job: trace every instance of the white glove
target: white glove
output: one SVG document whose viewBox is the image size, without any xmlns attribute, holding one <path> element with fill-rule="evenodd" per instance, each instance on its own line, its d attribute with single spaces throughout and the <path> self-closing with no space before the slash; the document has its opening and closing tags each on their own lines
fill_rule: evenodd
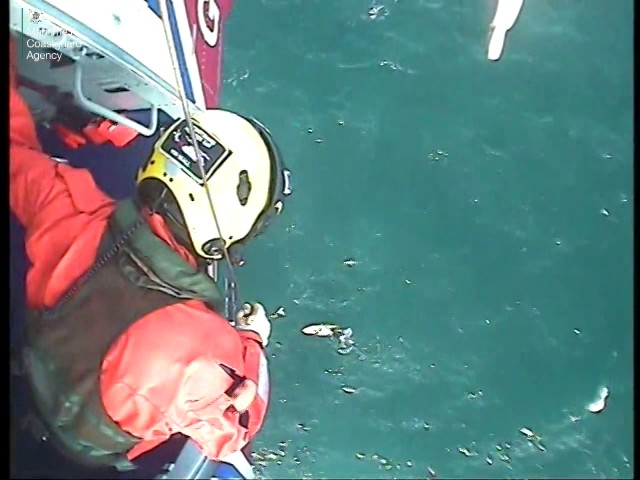
<svg viewBox="0 0 640 480">
<path fill-rule="evenodd" d="M 236 316 L 236 328 L 240 330 L 252 331 L 258 334 L 264 347 L 268 346 L 268 342 L 271 331 L 271 323 L 267 316 L 266 312 L 263 306 L 259 303 L 250 304 L 245 303 Z"/>
</svg>

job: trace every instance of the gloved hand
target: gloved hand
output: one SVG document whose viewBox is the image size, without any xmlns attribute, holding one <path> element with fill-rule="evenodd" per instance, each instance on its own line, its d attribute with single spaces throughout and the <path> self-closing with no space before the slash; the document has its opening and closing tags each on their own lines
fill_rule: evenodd
<svg viewBox="0 0 640 480">
<path fill-rule="evenodd" d="M 271 323 L 267 316 L 265 309 L 260 303 L 249 304 L 245 303 L 237 314 L 236 317 L 236 329 L 243 330 L 252 331 L 258 334 L 264 347 L 268 346 L 268 342 L 271 331 Z"/>
</svg>

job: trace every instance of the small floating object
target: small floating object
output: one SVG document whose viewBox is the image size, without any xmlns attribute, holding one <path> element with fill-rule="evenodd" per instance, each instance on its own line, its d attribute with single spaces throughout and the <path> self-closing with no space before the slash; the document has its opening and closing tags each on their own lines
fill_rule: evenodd
<svg viewBox="0 0 640 480">
<path fill-rule="evenodd" d="M 349 258 L 347 260 L 346 258 L 343 262 L 344 265 L 351 268 L 357 264 L 357 261 L 353 259 Z"/>
<path fill-rule="evenodd" d="M 337 328 L 339 328 L 338 325 L 332 324 L 313 324 L 302 328 L 301 331 L 304 334 L 310 336 L 324 337 L 328 337 L 332 336 Z"/>
<path fill-rule="evenodd" d="M 487 54 L 487 58 L 492 61 L 496 61 L 501 58 L 503 51 L 507 33 L 514 25 L 519 15 L 525 0 L 498 0 L 496 12 L 493 20 L 490 25 L 491 29 Z"/>
<path fill-rule="evenodd" d="M 578 328 L 574 328 L 573 330 L 574 334 L 579 335 L 581 334 L 581 332 Z"/>
<path fill-rule="evenodd" d="M 540 451 L 545 452 L 546 450 L 546 448 L 542 442 L 538 441 L 533 441 L 535 442 L 532 442 Z"/>
<path fill-rule="evenodd" d="M 382 13 L 380 12 L 384 13 L 384 11 L 385 7 L 381 5 L 379 6 L 372 6 L 368 11 L 368 15 L 370 19 L 375 19 Z"/>
<path fill-rule="evenodd" d="M 280 306 L 276 311 L 269 315 L 269 318 L 273 319 L 277 318 L 281 318 L 286 317 L 286 312 L 284 307 L 282 306 Z"/>
<path fill-rule="evenodd" d="M 485 460 L 488 465 L 492 465 L 493 464 L 493 460 L 491 456 L 490 455 L 486 455 L 488 456 L 485 459 Z"/>
<path fill-rule="evenodd" d="M 599 413 L 603 411 L 607 404 L 607 400 L 610 393 L 608 387 L 602 387 L 599 391 L 599 397 L 594 401 L 587 406 L 588 410 L 593 413 Z"/>
<path fill-rule="evenodd" d="M 603 216 L 608 217 L 610 214 L 608 210 L 604 208 L 600 210 L 600 212 Z"/>
<path fill-rule="evenodd" d="M 406 466 L 410 468 L 413 467 L 413 463 L 411 461 L 407 461 L 406 464 Z"/>
<path fill-rule="evenodd" d="M 476 456 L 477 454 L 476 452 L 472 452 L 467 449 L 468 448 L 462 447 L 458 447 L 458 451 L 465 456 L 468 457 Z"/>
<path fill-rule="evenodd" d="M 511 459 L 509 455 L 502 453 L 504 454 L 500 454 L 499 458 L 501 458 L 499 459 L 505 463 L 511 463 Z"/>
<path fill-rule="evenodd" d="M 346 386 L 344 386 L 341 387 L 342 391 L 347 394 L 352 394 L 357 392 L 357 389 L 353 387 L 344 385 Z"/>
<path fill-rule="evenodd" d="M 470 392 L 467 394 L 467 398 L 471 400 L 482 396 L 483 394 L 482 390 L 478 390 L 477 392 Z"/>
<path fill-rule="evenodd" d="M 343 374 L 342 367 L 337 368 L 339 369 L 333 369 L 329 368 L 324 370 L 324 373 L 336 376 L 342 376 Z"/>
<path fill-rule="evenodd" d="M 310 428 L 306 426 L 302 423 L 300 423 L 296 425 L 296 426 L 298 430 L 303 430 L 301 431 L 307 432 L 311 429 Z"/>
<path fill-rule="evenodd" d="M 356 455 L 355 455 L 357 459 L 361 460 L 365 458 L 367 456 L 363 453 L 356 453 Z"/>
<path fill-rule="evenodd" d="M 537 438 L 537 436 L 533 431 L 526 427 L 524 427 L 520 429 L 520 433 L 526 436 L 528 440 L 529 439 L 533 439 Z"/>
<path fill-rule="evenodd" d="M 428 473 L 430 478 L 437 478 L 437 473 L 430 467 L 428 467 L 427 470 Z"/>
</svg>

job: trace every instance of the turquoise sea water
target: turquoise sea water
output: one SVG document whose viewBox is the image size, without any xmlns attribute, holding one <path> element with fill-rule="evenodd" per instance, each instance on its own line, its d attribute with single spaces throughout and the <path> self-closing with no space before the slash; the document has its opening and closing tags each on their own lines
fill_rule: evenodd
<svg viewBox="0 0 640 480">
<path fill-rule="evenodd" d="M 632 2 L 528 1 L 508 38 L 501 62 L 486 61 L 486 39 L 495 3 L 490 1 L 386 0 L 375 19 L 367 15 L 372 3 L 362 0 L 257 1 L 237 3 L 227 30 L 223 105 L 256 115 L 272 129 L 294 174 L 295 195 L 287 205 L 285 218 L 249 249 L 247 266 L 240 271 L 242 296 L 263 300 L 272 310 L 284 305 L 288 316 L 275 322 L 272 344 L 273 401 L 270 416 L 256 447 L 277 450 L 279 442 L 287 441 L 286 456 L 268 462 L 262 473 L 266 478 L 313 477 L 426 478 L 430 467 L 441 478 L 631 478 L 633 474 L 632 341 Z M 318 321 L 350 326 L 367 359 L 338 355 L 332 342 L 303 336 L 299 328 Z M 597 416 L 585 410 L 602 385 L 611 389 L 607 408 Z M 539 434 L 546 451 L 539 450 L 518 431 L 524 426 Z M 342 384 L 359 389 L 350 396 L 341 391 Z M 371 455 L 383 457 L 394 468 L 388 469 Z M 342 264 L 348 257 L 358 262 L 352 269 Z M 341 369 L 342 376 L 324 372 Z"/>
<path fill-rule="evenodd" d="M 632 262 L 632 33 L 633 3 L 628 1 L 527 0 L 499 63 L 486 61 L 486 38 L 496 2 L 489 0 L 390 0 L 375 4 L 362 0 L 253 0 L 236 3 L 226 33 L 223 105 L 260 118 L 273 132 L 293 173 L 294 194 L 281 219 L 247 250 L 247 265 L 239 271 L 242 300 L 262 300 L 272 311 L 283 305 L 288 315 L 275 321 L 270 349 L 273 399 L 268 420 L 254 447 L 285 452 L 259 468 L 264 478 L 429 478 L 429 468 L 440 478 L 629 478 L 633 477 Z M 139 142 L 126 152 L 102 146 L 68 154 L 72 163 L 89 167 L 105 191 L 118 198 L 129 195 L 137 163 L 148 154 L 149 142 Z M 89 474 L 61 462 L 50 450 L 20 435 L 15 449 L 21 478 L 88 478 Z M 21 312 L 25 263 L 20 228 L 11 224 L 11 279 L 12 346 Z M 333 342 L 302 336 L 299 328 L 320 321 L 351 327 L 362 356 L 337 354 Z M 606 410 L 596 415 L 585 410 L 603 385 L 611 390 Z M 525 426 L 541 437 L 542 452 L 518 431 Z M 24 391 L 12 387 L 12 414 L 24 405 Z M 46 150 L 58 155 L 59 143 L 50 137 L 42 139 Z M 356 393 L 345 395 L 342 386 L 355 387 Z M 348 258 L 357 262 L 351 269 L 342 263 Z M 374 19 L 367 12 L 381 5 Z"/>
</svg>

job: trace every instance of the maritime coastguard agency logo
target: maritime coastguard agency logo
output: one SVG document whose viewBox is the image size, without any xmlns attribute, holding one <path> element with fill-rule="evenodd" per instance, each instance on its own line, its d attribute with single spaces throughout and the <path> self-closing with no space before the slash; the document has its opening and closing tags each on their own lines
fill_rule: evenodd
<svg viewBox="0 0 640 480">
<path fill-rule="evenodd" d="M 65 29 L 47 23 L 42 12 L 35 10 L 30 10 L 26 13 L 23 9 L 23 19 L 28 20 L 23 22 L 22 35 L 23 33 L 22 44 L 23 58 L 36 62 L 43 60 L 57 62 L 62 59 L 62 54 L 58 49 L 68 49 L 81 48 L 83 44 L 70 37 L 71 32 Z M 26 47 L 26 55 L 24 51 Z"/>
<path fill-rule="evenodd" d="M 34 10 L 30 10 L 29 15 L 29 22 L 34 23 L 40 23 L 41 21 L 41 12 Z"/>
</svg>

